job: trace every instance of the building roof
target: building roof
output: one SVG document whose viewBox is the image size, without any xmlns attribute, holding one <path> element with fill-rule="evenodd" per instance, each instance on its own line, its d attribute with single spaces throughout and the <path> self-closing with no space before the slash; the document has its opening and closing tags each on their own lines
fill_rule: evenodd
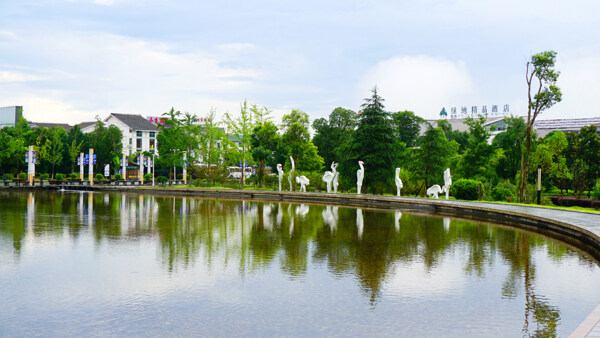
<svg viewBox="0 0 600 338">
<path fill-rule="evenodd" d="M 64 123 L 55 123 L 35 122 L 29 122 L 29 126 L 32 128 L 42 128 L 40 127 L 49 128 L 59 127 L 61 128 L 68 132 L 72 127 L 71 125 Z"/>
<path fill-rule="evenodd" d="M 96 121 L 91 121 L 87 122 L 82 122 L 76 125 L 81 129 L 83 129 L 85 128 L 96 124 L 98 122 Z"/>
<path fill-rule="evenodd" d="M 593 118 L 587 118 L 565 119 L 537 120 L 534 124 L 535 129 L 542 129 L 565 130 L 578 130 L 582 127 L 588 126 L 594 124 L 600 127 L 600 117 Z"/>
<path fill-rule="evenodd" d="M 145 118 L 140 115 L 128 114 L 123 114 L 111 113 L 105 121 L 106 121 L 112 116 L 116 118 L 134 130 L 154 131 L 158 131 L 158 128 L 154 124 L 150 122 Z"/>
<path fill-rule="evenodd" d="M 449 119 L 443 119 L 449 122 L 452 127 L 452 130 L 457 130 L 463 132 L 463 131 L 467 131 L 469 130 L 469 126 L 465 123 L 466 119 L 451 118 Z M 502 116 L 500 117 L 488 117 L 485 122 L 483 126 L 487 126 L 502 120 L 506 117 Z M 427 120 L 433 127 L 437 127 L 437 121 L 439 120 Z"/>
</svg>

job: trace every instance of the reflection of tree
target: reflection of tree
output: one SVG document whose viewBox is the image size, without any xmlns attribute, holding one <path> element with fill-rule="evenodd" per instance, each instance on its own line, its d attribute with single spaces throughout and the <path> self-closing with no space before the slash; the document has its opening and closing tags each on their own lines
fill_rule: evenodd
<svg viewBox="0 0 600 338">
<path fill-rule="evenodd" d="M 543 245 L 544 241 L 539 236 L 531 236 L 522 232 L 514 232 L 512 236 L 506 231 L 504 235 L 513 237 L 497 242 L 501 244 L 499 249 L 503 256 L 510 264 L 511 269 L 502 289 L 503 297 L 511 299 L 516 297 L 519 292 L 519 284 L 523 283 L 525 302 L 524 323 L 522 331 L 524 335 L 532 335 L 538 337 L 556 336 L 556 331 L 557 325 L 560 319 L 560 314 L 557 308 L 551 305 L 541 296 L 537 295 L 534 289 L 536 275 L 534 266 L 531 257 L 531 252 L 533 248 Z M 536 330 L 530 333 L 530 317 L 533 313 L 533 318 L 537 324 Z M 506 246 L 502 243 L 508 243 Z"/>
<path fill-rule="evenodd" d="M 502 289 L 502 296 L 511 300 L 522 294 L 525 300 L 524 335 L 556 335 L 556 326 L 560 318 L 558 310 L 535 290 L 536 269 L 531 256 L 535 250 L 545 249 L 551 258 L 558 260 L 571 256 L 578 256 L 580 262 L 592 265 L 591 259 L 561 245 L 512 229 L 456 220 L 444 223 L 442 218 L 405 213 L 398 217 L 392 212 L 362 211 L 362 236 L 358 230 L 359 217 L 356 209 L 274 203 L 265 204 L 252 201 L 232 201 L 122 194 L 57 193 L 37 192 L 31 195 L 11 192 L 0 192 L 3 210 L 0 214 L 0 239 L 12 241 L 16 257 L 20 254 L 27 236 L 69 236 L 76 240 L 85 232 L 92 233 L 98 246 L 108 241 L 135 241 L 145 237 L 156 236 L 159 247 L 159 255 L 168 270 L 187 269 L 199 259 L 210 269 L 232 265 L 243 275 L 278 264 L 284 273 L 293 278 L 304 276 L 312 262 L 325 265 L 334 276 L 356 276 L 358 283 L 372 304 L 376 304 L 388 277 L 403 267 L 399 263 L 422 262 L 428 272 L 435 270 L 453 252 L 465 253 L 466 257 L 464 272 L 481 278 L 497 259 L 502 259 L 510 268 Z"/>
</svg>

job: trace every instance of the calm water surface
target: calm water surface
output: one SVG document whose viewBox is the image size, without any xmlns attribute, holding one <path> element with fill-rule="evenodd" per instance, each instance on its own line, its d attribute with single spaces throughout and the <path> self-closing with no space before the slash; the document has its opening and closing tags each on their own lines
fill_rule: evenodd
<svg viewBox="0 0 600 338">
<path fill-rule="evenodd" d="M 125 336 L 238 335 L 261 336 L 281 335 L 402 336 L 568 336 L 600 302 L 600 268 L 590 257 L 542 236 L 499 225 L 397 211 L 384 211 L 283 203 L 267 203 L 142 195 L 75 192 L 0 192 L 0 336 L 114 335 Z"/>
</svg>

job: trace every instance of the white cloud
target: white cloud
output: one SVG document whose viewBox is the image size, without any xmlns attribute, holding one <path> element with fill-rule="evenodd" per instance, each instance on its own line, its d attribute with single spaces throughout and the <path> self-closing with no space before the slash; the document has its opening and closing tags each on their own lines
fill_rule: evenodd
<svg viewBox="0 0 600 338">
<path fill-rule="evenodd" d="M 8 71 L 0 71 L 0 83 L 5 82 L 22 82 L 39 80 L 40 78 L 37 76 L 29 74 L 25 74 L 20 72 Z"/>
<path fill-rule="evenodd" d="M 557 84 L 561 88 L 563 95 L 563 100 L 547 112 L 543 118 L 563 118 L 569 116 L 575 117 L 586 116 L 600 116 L 600 111 L 598 101 L 598 84 L 600 84 L 600 54 L 591 52 L 583 52 L 579 53 L 568 53 L 564 55 L 558 55 L 558 61 L 555 69 L 561 72 Z"/>
<path fill-rule="evenodd" d="M 451 102 L 460 102 L 462 97 L 470 95 L 473 91 L 473 82 L 465 64 L 459 61 L 455 62 L 440 58 L 435 58 L 428 56 L 402 56 L 393 58 L 380 62 L 369 70 L 359 85 L 358 95 L 363 98 L 369 96 L 369 90 L 377 85 L 379 93 L 385 100 L 384 104 L 388 111 L 410 110 L 422 116 L 429 117 L 435 117 L 444 106 Z"/>
<path fill-rule="evenodd" d="M 74 123 L 92 119 L 99 114 L 103 117 L 111 112 L 134 113 L 145 115 L 159 115 L 173 107 L 178 110 L 204 115 L 214 106 L 219 114 L 239 110 L 239 103 L 244 97 L 236 97 L 230 100 L 229 96 L 252 88 L 254 81 L 261 75 L 255 69 L 224 66 L 217 56 L 198 51 L 179 53 L 172 51 L 168 45 L 110 34 L 94 33 L 90 34 L 62 33 L 49 37 L 31 33 L 22 41 L 0 42 L 0 48 L 19 50 L 25 57 L 43 55 L 35 65 L 13 65 L 13 68 L 26 68 L 28 72 L 0 71 L 0 90 L 9 101 L 6 105 L 23 105 L 27 117 L 41 122 L 50 121 Z M 28 73 L 43 74 L 44 82 L 28 88 L 6 85 L 10 81 L 31 81 L 39 78 Z"/>
</svg>

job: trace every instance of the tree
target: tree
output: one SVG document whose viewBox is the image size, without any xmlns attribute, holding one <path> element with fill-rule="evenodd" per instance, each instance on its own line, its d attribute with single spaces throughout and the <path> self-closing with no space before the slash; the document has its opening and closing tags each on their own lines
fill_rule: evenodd
<svg viewBox="0 0 600 338">
<path fill-rule="evenodd" d="M 488 139 L 491 134 L 483 125 L 486 120 L 485 116 L 480 115 L 478 118 L 469 118 L 465 119 L 465 123 L 469 126 L 469 131 L 468 144 L 460 163 L 461 173 L 463 177 L 476 179 L 485 176 L 490 176 L 485 174 L 488 170 L 491 157 L 494 155 L 494 150 L 492 146 L 488 144 Z"/>
<path fill-rule="evenodd" d="M 252 155 L 255 161 L 259 162 L 258 179 L 259 186 L 262 186 L 263 182 L 265 164 L 275 169 L 276 163 L 276 153 L 280 147 L 281 139 L 277 132 L 277 128 L 273 122 L 269 121 L 266 121 L 256 126 L 252 135 Z"/>
<path fill-rule="evenodd" d="M 556 83 L 560 72 L 554 70 L 556 56 L 556 52 L 552 51 L 545 51 L 532 56 L 526 67 L 526 79 L 528 91 L 528 112 L 526 124 L 526 146 L 521 158 L 521 168 L 519 178 L 519 198 L 522 202 L 526 201 L 527 187 L 527 180 L 529 168 L 531 144 L 531 135 L 534 123 L 538 115 L 562 100 L 562 93 Z"/>
<path fill-rule="evenodd" d="M 576 149 L 577 158 L 584 162 L 582 168 L 586 168 L 586 170 L 580 170 L 579 173 L 585 172 L 585 185 L 588 189 L 588 198 L 590 194 L 589 190 L 593 187 L 595 180 L 600 175 L 600 161 L 597 160 L 600 158 L 600 138 L 597 134 L 597 129 L 596 125 L 589 125 L 591 126 L 582 127 L 577 136 L 577 142 Z"/>
<path fill-rule="evenodd" d="M 350 142 L 358 119 L 358 114 L 351 110 L 339 107 L 336 107 L 329 116 L 329 120 L 322 118 L 314 120 L 312 126 L 316 133 L 312 140 L 314 145 L 317 146 L 319 155 L 323 158 L 326 166 L 333 162 L 341 163 L 346 158 L 342 148 Z"/>
<path fill-rule="evenodd" d="M 418 140 L 421 130 L 421 126 L 428 124 L 422 117 L 416 116 L 413 112 L 409 111 L 401 111 L 392 114 L 393 123 L 397 137 L 398 139 L 406 145 L 406 147 L 413 147 L 417 146 Z"/>
<path fill-rule="evenodd" d="M 309 122 L 308 114 L 302 111 L 294 109 L 291 113 L 283 116 L 282 121 L 282 127 L 283 133 L 282 138 L 282 143 L 286 150 L 288 155 L 294 158 L 296 166 L 296 170 L 301 171 L 320 171 L 323 167 L 323 158 L 319 156 L 317 148 L 310 138 L 310 134 L 308 130 Z"/>
<path fill-rule="evenodd" d="M 94 149 L 94 153 L 97 159 L 96 166 L 96 171 L 100 171 L 107 164 L 114 164 L 114 159 L 120 157 L 122 150 L 122 132 L 118 127 L 111 125 L 107 128 L 102 121 L 98 121 L 93 132 L 89 133 L 88 135 L 90 147 Z"/>
<path fill-rule="evenodd" d="M 71 163 L 71 172 L 74 172 L 75 168 L 75 164 L 77 163 L 77 159 L 80 154 L 80 151 L 86 137 L 81 131 L 79 126 L 75 125 L 74 127 L 70 129 L 68 135 L 67 139 L 68 151 L 69 159 Z"/>
<path fill-rule="evenodd" d="M 224 130 L 220 128 L 220 122 L 217 122 L 215 118 L 216 113 L 214 109 L 211 108 L 210 112 L 206 117 L 206 122 L 203 127 L 203 131 L 201 143 L 202 161 L 207 164 L 207 168 L 212 178 L 212 173 L 214 172 L 213 167 L 218 164 L 222 154 L 222 143 L 225 136 Z"/>
<path fill-rule="evenodd" d="M 466 149 L 469 142 L 469 132 L 465 131 L 453 130 L 452 126 L 449 121 L 445 119 L 437 120 L 437 127 L 441 128 L 444 132 L 448 140 L 455 140 L 459 145 L 459 153 L 463 153 Z"/>
<path fill-rule="evenodd" d="M 246 100 L 241 105 L 240 114 L 236 118 L 227 112 L 224 116 L 224 121 L 228 128 L 228 133 L 233 135 L 238 138 L 240 142 L 239 149 L 241 153 L 242 173 L 245 173 L 246 162 L 251 158 L 250 150 L 251 142 L 251 136 L 255 126 L 255 118 L 259 109 L 254 105 L 249 106 Z M 241 175 L 241 181 L 243 185 L 245 182 L 245 175 Z M 260 110 L 261 114 L 262 110 Z"/>
<path fill-rule="evenodd" d="M 568 141 L 566 135 L 561 131 L 556 131 L 546 135 L 545 142 L 549 146 L 553 160 L 549 172 L 549 176 L 555 180 L 561 191 L 566 187 L 565 180 L 571 180 L 572 176 L 566 163 L 567 163 L 565 156 L 563 154 L 568 145 Z"/>
<path fill-rule="evenodd" d="M 382 193 L 385 187 L 391 187 L 395 169 L 405 151 L 405 145 L 398 141 L 395 135 L 390 114 L 384 110 L 383 100 L 377 93 L 376 86 L 372 91 L 372 96 L 366 99 L 364 104 L 360 107 L 363 109 L 360 115 L 357 128 L 349 145 L 349 160 L 345 162 L 346 172 L 351 171 L 347 168 L 357 168 L 356 161 L 361 160 L 364 162 L 366 172 L 363 183 L 364 191 L 367 192 L 370 186 L 373 193 Z"/>
<path fill-rule="evenodd" d="M 183 139 L 184 135 L 181 130 L 180 111 L 176 111 L 172 107 L 170 111 L 162 114 L 165 117 L 164 122 L 158 125 L 159 131 L 157 138 L 157 144 L 160 164 L 164 167 L 173 168 L 173 175 L 174 177 L 176 172 L 175 170 L 176 166 L 180 165 L 183 159 L 182 154 L 185 144 Z"/>
<path fill-rule="evenodd" d="M 414 162 L 416 173 L 418 178 L 424 180 L 425 189 L 435 182 L 442 182 L 443 172 L 446 169 L 451 157 L 457 153 L 459 147 L 457 141 L 449 141 L 441 128 L 434 128 L 430 127 L 425 133 L 421 140 L 421 145 L 416 154 L 416 162 Z"/>
<path fill-rule="evenodd" d="M 519 117 L 507 117 L 503 120 L 506 126 L 506 130 L 495 137 L 491 145 L 497 149 L 502 149 L 502 156 L 500 156 L 496 172 L 500 178 L 514 180 L 520 169 L 520 162 L 526 134 L 526 130 L 525 121 Z"/>
<path fill-rule="evenodd" d="M 45 140 L 45 144 L 41 147 L 40 152 L 40 158 L 50 163 L 52 169 L 51 173 L 52 173 L 51 177 L 54 178 L 54 174 L 55 166 L 62 164 L 63 156 L 62 152 L 64 143 L 63 141 L 67 136 L 63 128 L 55 127 L 50 129 L 48 134 Z"/>
</svg>

